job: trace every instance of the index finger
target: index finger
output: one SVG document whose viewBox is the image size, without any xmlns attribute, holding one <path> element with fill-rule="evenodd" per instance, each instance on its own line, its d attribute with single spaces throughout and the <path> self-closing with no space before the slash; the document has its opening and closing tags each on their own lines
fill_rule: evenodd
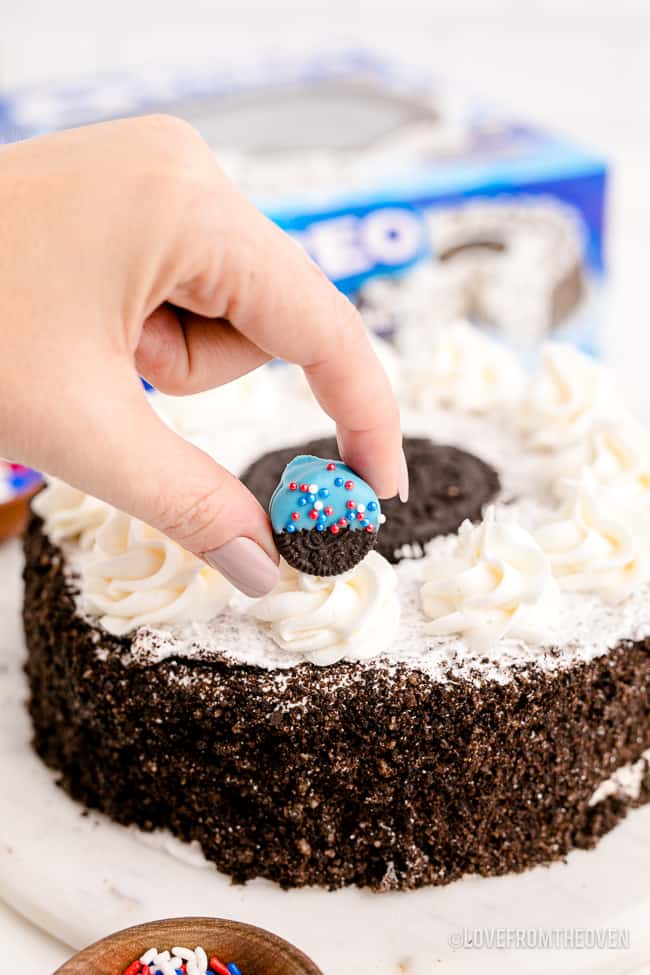
<svg viewBox="0 0 650 975">
<path fill-rule="evenodd" d="M 352 304 L 336 289 L 299 245 L 252 206 L 214 166 L 218 189 L 213 195 L 214 204 L 201 211 L 200 220 L 206 232 L 198 234 L 193 226 L 189 243 L 196 256 L 196 273 L 171 295 L 171 300 L 201 315 L 226 318 L 249 339 L 271 356 L 278 356 L 301 366 L 320 405 L 335 420 L 342 458 L 373 486 L 380 498 L 404 493 L 405 468 L 398 406 L 386 374 L 373 349 L 361 317 Z"/>
</svg>

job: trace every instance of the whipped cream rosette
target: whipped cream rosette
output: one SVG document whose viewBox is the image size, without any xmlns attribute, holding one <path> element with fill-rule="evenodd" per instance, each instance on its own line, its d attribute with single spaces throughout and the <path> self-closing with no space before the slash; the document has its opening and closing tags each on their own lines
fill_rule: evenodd
<svg viewBox="0 0 650 975">
<path fill-rule="evenodd" d="M 113 635 L 122 636 L 146 624 L 193 622 L 207 621 L 216 616 L 229 602 L 232 588 L 221 575 L 155 529 L 119 511 L 114 511 L 97 533 L 93 553 L 81 564 L 82 608 L 89 614 L 98 617 L 102 626 Z"/>
<path fill-rule="evenodd" d="M 632 415 L 622 414 L 619 418 L 598 420 L 593 425 L 574 457 L 573 465 L 565 463 L 563 477 L 556 483 L 556 493 L 563 498 L 566 493 L 566 479 L 569 474 L 578 480 L 583 471 L 587 471 L 594 483 L 615 490 L 622 500 L 645 509 L 650 506 L 650 434 Z"/>
<path fill-rule="evenodd" d="M 510 514 L 490 506 L 483 521 L 477 526 L 466 520 L 460 527 L 455 548 L 447 558 L 432 558 L 426 563 L 423 575 L 425 580 L 420 592 L 422 609 L 432 621 L 427 628 L 429 633 L 442 637 L 459 633 L 471 649 L 486 650 L 505 638 L 534 641 L 543 639 L 549 616 L 555 606 L 558 594 L 548 559 L 532 535 L 517 523 Z"/>
<path fill-rule="evenodd" d="M 91 548 L 95 541 L 98 531 L 115 510 L 104 502 L 72 487 L 66 483 L 55 478 L 48 478 L 46 486 L 32 501 L 32 508 L 43 520 L 46 532 L 54 543 L 71 542 L 86 550 Z"/>
<path fill-rule="evenodd" d="M 486 413 L 495 409 L 512 405 L 518 401 L 525 386 L 525 374 L 515 354 L 503 344 L 493 339 L 467 321 L 459 320 L 438 326 L 432 330 L 406 330 L 398 336 L 399 347 L 405 357 L 403 372 L 405 396 L 410 404 L 419 409 L 428 410 L 443 406 L 470 413 Z"/>
<path fill-rule="evenodd" d="M 266 624 L 275 643 L 284 650 L 303 654 L 306 660 L 321 666 L 332 664 L 342 659 L 361 660 L 377 656 L 389 648 L 397 632 L 400 618 L 400 606 L 397 590 L 397 574 L 391 565 L 379 554 L 371 551 L 354 569 L 341 575 L 322 577 L 301 572 L 282 561 L 280 581 L 272 592 L 254 603 L 250 610 L 251 615 L 261 623 Z"/>
<path fill-rule="evenodd" d="M 568 344 L 549 343 L 543 347 L 541 368 L 531 382 L 522 400 L 518 417 L 519 425 L 532 447 L 550 450 L 561 450 L 581 443 L 595 421 L 618 410 L 612 380 L 607 370 Z"/>
<path fill-rule="evenodd" d="M 596 594 L 612 605 L 621 602 L 648 579 L 648 545 L 650 537 L 648 519 L 634 507 L 626 503 L 625 497 L 615 490 L 599 485 L 590 471 L 584 471 L 579 481 L 565 483 L 566 499 L 556 517 L 536 530 L 536 539 L 549 558 L 554 575 L 563 590 Z"/>
</svg>

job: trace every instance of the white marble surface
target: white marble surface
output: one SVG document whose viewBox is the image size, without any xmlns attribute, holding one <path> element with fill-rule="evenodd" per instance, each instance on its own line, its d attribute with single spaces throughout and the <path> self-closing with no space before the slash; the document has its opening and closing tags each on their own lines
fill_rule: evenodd
<svg viewBox="0 0 650 975">
<path fill-rule="evenodd" d="M 650 420 L 650 387 L 647 382 L 648 329 L 647 264 L 650 251 L 650 102 L 644 97 L 650 86 L 650 8 L 637 0 L 620 0 L 615 4 L 593 0 L 440 0 L 435 5 L 421 0 L 401 0 L 396 18 L 394 0 L 331 1 L 321 6 L 290 0 L 241 0 L 236 4 L 216 4 L 210 0 L 187 0 L 182 4 L 149 0 L 61 0 L 54 6 L 31 0 L 0 0 L 0 85 L 76 75 L 80 72 L 164 61 L 186 61 L 255 45 L 303 49 L 311 46 L 361 40 L 450 76 L 606 151 L 615 164 L 610 225 L 610 251 L 613 269 L 611 355 L 626 386 L 630 401 Z M 51 972 L 69 952 L 0 904 L 0 943 L 4 965 L 25 975 Z"/>
</svg>

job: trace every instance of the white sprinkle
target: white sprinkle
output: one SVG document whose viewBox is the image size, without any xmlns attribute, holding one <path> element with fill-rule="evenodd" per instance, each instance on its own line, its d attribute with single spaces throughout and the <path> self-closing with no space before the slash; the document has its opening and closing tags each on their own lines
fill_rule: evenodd
<svg viewBox="0 0 650 975">
<path fill-rule="evenodd" d="M 171 956 L 169 950 L 165 950 L 154 957 L 154 963 L 158 965 L 165 962 L 169 960 Z"/>
<path fill-rule="evenodd" d="M 169 963 L 175 972 L 179 968 L 180 968 L 183 963 L 184 959 L 174 953 L 172 948 L 172 956 Z"/>
<path fill-rule="evenodd" d="M 382 513 L 382 514 L 379 515 L 379 519 L 378 519 L 380 524 L 384 524 L 386 521 L 386 515 Z"/>
<path fill-rule="evenodd" d="M 171 963 L 171 960 L 165 960 L 158 964 L 159 969 L 162 973 L 162 975 L 175 975 L 175 970 Z"/>
<path fill-rule="evenodd" d="M 179 947 L 177 946 L 172 948 L 173 954 L 182 959 L 186 961 L 195 958 L 194 953 L 191 949 L 184 947 Z"/>
<path fill-rule="evenodd" d="M 361 513 L 365 513 L 366 508 L 365 504 L 361 503 L 360 502 L 357 506 L 357 510 Z"/>
<path fill-rule="evenodd" d="M 318 485 L 314 483 L 309 485 L 309 493 L 317 493 L 318 489 Z"/>
<path fill-rule="evenodd" d="M 206 953 L 201 945 L 195 948 L 195 955 L 196 961 L 198 965 L 199 971 L 199 975 L 205 975 L 208 965 L 208 961 Z"/>
<path fill-rule="evenodd" d="M 158 953 L 158 948 L 152 947 L 143 954 L 140 958 L 140 962 L 144 965 L 148 965 L 157 957 Z"/>
<path fill-rule="evenodd" d="M 186 969 L 187 975 L 199 975 L 199 970 L 196 961 L 195 957 L 191 958 L 193 959 L 188 960 Z"/>
<path fill-rule="evenodd" d="M 314 509 L 317 510 L 321 510 L 323 507 L 323 502 L 319 500 L 314 503 Z"/>
</svg>

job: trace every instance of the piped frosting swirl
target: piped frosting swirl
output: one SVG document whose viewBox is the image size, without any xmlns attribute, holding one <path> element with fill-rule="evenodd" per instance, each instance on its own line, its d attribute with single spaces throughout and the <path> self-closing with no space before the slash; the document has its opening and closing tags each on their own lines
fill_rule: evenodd
<svg viewBox="0 0 650 975">
<path fill-rule="evenodd" d="M 545 620 L 556 601 L 557 591 L 548 559 L 534 538 L 509 515 L 490 506 L 482 523 L 475 525 L 466 520 L 459 529 L 455 549 L 447 559 L 430 559 L 424 569 L 424 582 L 420 592 L 422 609 L 432 621 L 427 628 L 429 633 L 441 637 L 459 633 L 474 650 L 487 650 L 504 637 L 523 640 L 539 640 L 543 638 Z"/>
<path fill-rule="evenodd" d="M 379 655 L 390 647 L 399 626 L 400 608 L 397 590 L 397 575 L 391 565 L 376 552 L 371 552 L 350 572 L 337 576 L 319 577 L 300 572 L 283 562 L 280 581 L 272 592 L 254 603 L 250 610 L 252 616 L 267 627 L 275 643 L 284 650 L 304 655 L 305 660 L 321 666 L 332 664 L 340 660 L 362 660 Z"/>
<path fill-rule="evenodd" d="M 532 380 L 520 406 L 519 425 L 533 447 L 551 450 L 559 450 L 580 442 L 588 433 L 593 423 L 611 408 L 614 401 L 611 379 L 607 370 L 568 344 L 549 343 L 543 347 L 541 369 Z"/>
<path fill-rule="evenodd" d="M 647 561 L 648 527 L 646 519 L 624 504 L 623 498 L 615 492 L 597 485 L 592 474 L 585 470 L 580 480 L 566 484 L 566 499 L 556 518 L 539 528 L 536 533 L 537 541 L 550 560 L 553 572 L 561 588 L 567 591 L 596 593 L 607 602 L 614 604 L 622 601 L 648 578 Z"/>
</svg>

